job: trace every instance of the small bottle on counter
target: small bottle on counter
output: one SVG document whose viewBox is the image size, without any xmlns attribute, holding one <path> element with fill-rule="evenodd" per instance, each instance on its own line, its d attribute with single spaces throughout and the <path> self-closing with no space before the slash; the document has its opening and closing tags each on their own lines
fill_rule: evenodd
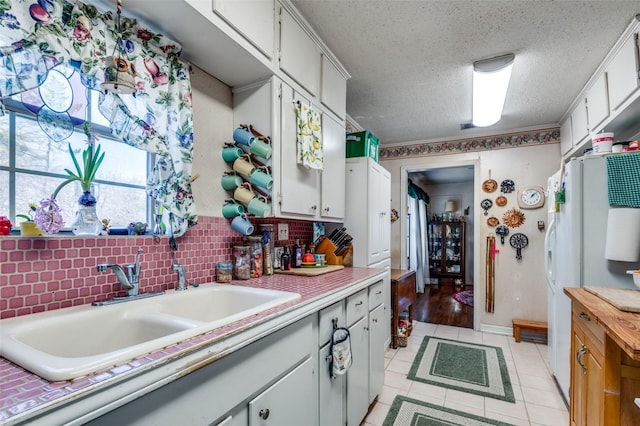
<svg viewBox="0 0 640 426">
<path fill-rule="evenodd" d="M 288 247 L 284 246 L 284 251 L 281 257 L 280 264 L 280 269 L 283 270 L 290 270 L 291 268 L 290 260 L 291 260 Z"/>
<path fill-rule="evenodd" d="M 302 248 L 300 245 L 300 243 L 299 239 L 295 239 L 294 246 L 293 244 L 292 251 L 292 259 L 291 266 L 295 268 L 297 268 L 301 267 L 302 263 L 302 257 L 303 253 Z"/>
</svg>

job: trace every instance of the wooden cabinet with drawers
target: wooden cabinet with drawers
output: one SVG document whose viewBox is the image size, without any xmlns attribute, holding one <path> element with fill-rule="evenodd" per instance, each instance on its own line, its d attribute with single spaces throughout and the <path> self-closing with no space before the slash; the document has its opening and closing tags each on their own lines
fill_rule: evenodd
<svg viewBox="0 0 640 426">
<path fill-rule="evenodd" d="M 633 401 L 640 396 L 640 314 L 621 311 L 604 300 L 582 288 L 565 288 L 564 292 L 572 301 L 572 325 L 570 411 L 570 422 L 571 426 L 598 425 L 611 426 L 640 424 L 640 408 Z"/>
</svg>

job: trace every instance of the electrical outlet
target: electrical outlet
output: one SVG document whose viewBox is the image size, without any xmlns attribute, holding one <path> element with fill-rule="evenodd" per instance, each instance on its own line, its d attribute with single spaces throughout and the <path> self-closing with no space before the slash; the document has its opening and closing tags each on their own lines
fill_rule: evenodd
<svg viewBox="0 0 640 426">
<path fill-rule="evenodd" d="M 278 226 L 278 240 L 288 240 L 289 238 L 289 228 L 288 223 L 279 223 Z"/>
</svg>

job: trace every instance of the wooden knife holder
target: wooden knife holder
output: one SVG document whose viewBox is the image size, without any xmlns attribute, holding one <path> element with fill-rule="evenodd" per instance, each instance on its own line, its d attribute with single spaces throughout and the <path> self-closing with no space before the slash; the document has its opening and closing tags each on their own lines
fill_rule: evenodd
<svg viewBox="0 0 640 426">
<path fill-rule="evenodd" d="M 328 238 L 324 238 L 318 245 L 315 249 L 315 253 L 325 255 L 325 263 L 329 265 L 342 265 L 343 257 L 335 255 L 335 252 L 337 248 Z"/>
</svg>

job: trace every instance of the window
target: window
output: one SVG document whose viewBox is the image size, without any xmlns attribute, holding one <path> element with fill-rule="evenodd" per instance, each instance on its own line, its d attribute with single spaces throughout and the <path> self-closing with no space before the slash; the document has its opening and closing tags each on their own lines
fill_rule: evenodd
<svg viewBox="0 0 640 426">
<path fill-rule="evenodd" d="M 47 135 L 51 122 L 42 119 L 42 115 L 33 115 L 33 105 L 23 102 L 28 98 L 18 95 L 4 101 L 8 113 L 0 119 L 0 215 L 8 215 L 15 225 L 15 215 L 27 212 L 29 203 L 36 203 L 52 194 L 55 189 L 66 177 L 65 169 L 75 170 L 68 148 L 69 143 L 77 156 L 86 146 L 86 138 L 80 124 L 73 127 L 71 137 L 58 141 Z M 97 107 L 98 93 L 80 86 L 87 91 L 86 113 L 88 121 L 92 123 L 91 130 L 98 138 L 98 142 L 105 153 L 105 158 L 95 177 L 93 192 L 97 200 L 97 212 L 100 219 L 109 219 L 112 227 L 123 227 L 135 221 L 150 223 L 149 216 L 148 198 L 145 190 L 150 161 L 148 153 L 114 139 L 110 134 L 107 121 L 100 113 Z M 80 184 L 75 182 L 63 187 L 56 199 L 61 206 L 66 228 L 72 223 L 76 212 L 77 200 L 81 194 Z"/>
</svg>

